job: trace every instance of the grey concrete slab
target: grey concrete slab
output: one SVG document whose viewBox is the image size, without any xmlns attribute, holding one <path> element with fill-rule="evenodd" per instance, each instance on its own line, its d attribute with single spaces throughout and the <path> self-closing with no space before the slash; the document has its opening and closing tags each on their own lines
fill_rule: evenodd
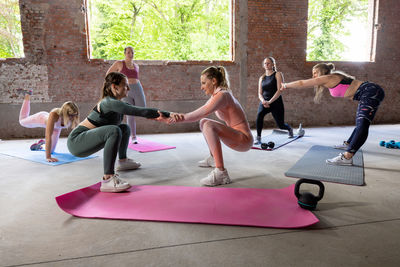
<svg viewBox="0 0 400 267">
<path fill-rule="evenodd" d="M 400 150 L 382 148 L 378 144 L 380 140 L 400 139 L 400 125 L 378 125 L 371 127 L 369 138 L 363 147 L 366 186 L 355 186 L 325 183 L 326 191 L 315 212 L 320 222 L 311 228 L 295 230 L 196 224 L 88 219 L 72 217 L 59 209 L 54 199 L 58 195 L 90 185 L 99 181 L 102 175 L 102 152 L 97 158 L 54 167 L 0 155 L 0 266 L 30 265 L 45 266 L 105 266 L 111 264 L 125 266 L 305 266 L 397 266 L 400 261 L 399 251 L 400 235 L 400 169 L 399 162 Z M 251 150 L 247 152 L 236 152 L 224 147 L 224 160 L 233 182 L 225 187 L 281 188 L 295 183 L 297 179 L 285 177 L 284 173 L 314 145 L 333 145 L 344 141 L 352 131 L 352 127 L 305 128 L 307 134 L 299 140 L 274 151 Z M 199 181 L 211 170 L 197 167 L 195 163 L 207 155 L 208 151 L 202 133 L 181 133 L 177 134 L 145 135 L 141 137 L 178 147 L 176 149 L 148 153 L 128 152 L 128 156 L 142 163 L 141 169 L 120 174 L 133 184 L 200 186 Z M 2 140 L 0 147 L 29 146 L 33 140 Z M 67 141 L 61 138 L 61 145 Z"/>
</svg>

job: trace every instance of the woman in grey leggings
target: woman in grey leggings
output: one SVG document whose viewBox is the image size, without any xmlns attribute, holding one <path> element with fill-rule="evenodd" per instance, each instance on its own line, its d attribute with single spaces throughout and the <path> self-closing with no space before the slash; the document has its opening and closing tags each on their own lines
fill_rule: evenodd
<svg viewBox="0 0 400 267">
<path fill-rule="evenodd" d="M 107 72 L 107 74 L 111 72 L 118 72 L 122 73 L 126 75 L 128 79 L 130 89 L 127 96 L 122 100 L 130 104 L 141 107 L 146 107 L 146 101 L 143 88 L 140 82 L 139 77 L 139 65 L 133 62 L 134 56 L 134 50 L 132 46 L 127 46 L 124 50 L 125 59 L 117 61 L 111 66 Z M 132 143 L 137 144 L 136 131 L 136 122 L 134 116 L 127 116 L 127 122 L 130 127 L 131 133 L 131 137 Z"/>
<path fill-rule="evenodd" d="M 128 85 L 128 80 L 125 75 L 117 72 L 111 72 L 105 78 L 100 102 L 95 106 L 86 119 L 79 124 L 69 135 L 67 144 L 70 152 L 74 155 L 80 157 L 86 157 L 104 148 L 104 174 L 100 189 L 103 192 L 118 192 L 126 190 L 130 187 L 129 183 L 119 178 L 114 171 L 114 167 L 117 155 L 118 153 L 119 158 L 117 171 L 132 170 L 139 168 L 140 164 L 128 158 L 126 154 L 129 140 L 130 130 L 129 126 L 125 124 L 121 124 L 124 114 L 156 119 L 159 121 L 164 121 L 170 116 L 169 112 L 163 111 L 161 112 L 153 108 L 147 108 L 137 107 L 121 101 L 127 94 L 130 89 Z"/>
</svg>

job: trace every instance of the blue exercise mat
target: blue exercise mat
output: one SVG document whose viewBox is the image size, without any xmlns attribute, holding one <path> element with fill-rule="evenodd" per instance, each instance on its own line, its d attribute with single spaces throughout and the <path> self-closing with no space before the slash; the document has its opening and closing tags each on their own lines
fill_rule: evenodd
<svg viewBox="0 0 400 267">
<path fill-rule="evenodd" d="M 303 136 L 301 136 L 295 134 L 291 139 L 288 135 L 288 131 L 278 130 L 274 130 L 271 134 L 264 136 L 261 139 L 261 143 L 262 143 L 274 142 L 274 148 L 270 148 L 264 149 L 261 148 L 261 144 L 257 145 L 253 144 L 252 149 L 264 150 L 271 151 L 279 148 L 294 141 L 298 139 Z"/>
<path fill-rule="evenodd" d="M 343 151 L 325 146 L 315 145 L 309 149 L 302 158 L 297 161 L 294 166 L 289 169 L 285 174 L 287 177 L 303 178 L 307 179 L 338 183 L 354 185 L 364 185 L 364 177 L 363 154 L 360 149 L 353 157 L 353 165 L 349 166 L 330 165 L 326 163 L 326 159 L 333 158 Z"/>
<path fill-rule="evenodd" d="M 46 161 L 45 152 L 44 150 L 32 151 L 28 148 L 16 148 L 12 150 L 0 151 L 1 155 L 2 154 L 19 158 L 48 165 L 55 166 L 83 160 L 93 158 L 98 156 L 91 156 L 82 158 L 73 156 L 72 154 L 68 153 L 58 153 L 56 152 L 52 153 L 52 157 L 57 159 L 60 161 L 56 162 L 48 162 Z"/>
</svg>

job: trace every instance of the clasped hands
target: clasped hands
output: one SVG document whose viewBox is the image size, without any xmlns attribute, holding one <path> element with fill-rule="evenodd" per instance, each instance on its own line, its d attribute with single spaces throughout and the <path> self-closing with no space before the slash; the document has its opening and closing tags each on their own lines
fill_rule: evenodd
<svg viewBox="0 0 400 267">
<path fill-rule="evenodd" d="M 169 124 L 171 124 L 183 121 L 185 120 L 184 115 L 185 114 L 171 112 L 169 117 L 166 117 L 162 112 L 158 111 L 159 115 L 159 117 L 152 119 L 154 120 L 162 122 Z"/>
</svg>

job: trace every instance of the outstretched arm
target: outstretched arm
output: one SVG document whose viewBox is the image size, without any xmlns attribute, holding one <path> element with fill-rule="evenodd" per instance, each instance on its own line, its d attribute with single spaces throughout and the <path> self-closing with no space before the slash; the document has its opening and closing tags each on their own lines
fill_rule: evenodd
<svg viewBox="0 0 400 267">
<path fill-rule="evenodd" d="M 288 83 L 281 83 L 281 87 L 280 90 L 282 91 L 288 89 L 297 88 L 301 89 L 306 88 L 310 88 L 314 86 L 319 86 L 319 85 L 327 87 L 329 87 L 325 85 L 331 81 L 331 75 L 324 75 L 322 76 L 305 80 L 300 80 Z"/>
<path fill-rule="evenodd" d="M 147 118 L 155 118 L 159 117 L 158 109 L 152 108 L 147 108 L 135 106 L 113 98 L 109 97 L 108 97 L 104 99 L 103 99 L 100 104 L 100 110 L 104 113 L 111 112 L 116 112 L 121 114 L 128 115 L 139 116 Z M 170 113 L 167 111 L 161 111 L 164 115 L 165 117 L 169 117 Z"/>
<path fill-rule="evenodd" d="M 220 92 L 210 98 L 206 103 L 206 104 L 195 110 L 189 113 L 184 114 L 184 122 L 192 122 L 197 121 L 205 117 L 221 108 L 225 106 L 227 102 L 226 101 L 229 93 L 227 92 Z"/>
</svg>

